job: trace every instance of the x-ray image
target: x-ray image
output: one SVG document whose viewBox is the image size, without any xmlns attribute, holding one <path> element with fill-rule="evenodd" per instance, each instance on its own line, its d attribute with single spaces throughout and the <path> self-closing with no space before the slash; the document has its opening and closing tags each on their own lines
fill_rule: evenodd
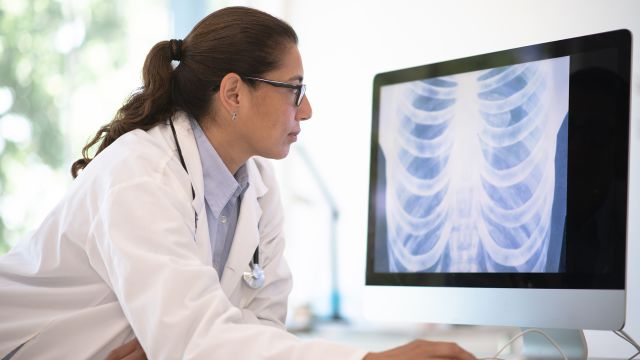
<svg viewBox="0 0 640 360">
<path fill-rule="evenodd" d="M 384 187 L 380 194 L 384 201 L 383 215 L 386 228 L 385 248 L 389 272 L 560 272 L 566 211 L 567 139 L 569 88 L 569 56 L 466 73 L 383 86 L 380 93 L 379 126 L 380 165 L 378 177 L 384 177 Z"/>
</svg>

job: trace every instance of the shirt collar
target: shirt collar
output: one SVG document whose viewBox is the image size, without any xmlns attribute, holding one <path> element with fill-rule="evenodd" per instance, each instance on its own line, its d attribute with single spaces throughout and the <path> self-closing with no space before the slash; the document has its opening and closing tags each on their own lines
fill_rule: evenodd
<svg viewBox="0 0 640 360">
<path fill-rule="evenodd" d="M 238 170 L 235 175 L 235 179 L 237 182 L 239 186 L 238 190 L 238 196 L 240 196 L 244 194 L 249 185 L 249 177 L 247 168 L 246 164 L 243 164 Z"/>
<path fill-rule="evenodd" d="M 191 121 L 191 124 L 197 145 L 203 171 L 204 185 L 204 197 L 212 212 L 215 217 L 219 217 L 222 210 L 231 199 L 241 196 L 248 186 L 248 175 L 246 165 L 243 164 L 238 170 L 235 177 L 228 169 L 203 131 L 197 121 Z"/>
</svg>

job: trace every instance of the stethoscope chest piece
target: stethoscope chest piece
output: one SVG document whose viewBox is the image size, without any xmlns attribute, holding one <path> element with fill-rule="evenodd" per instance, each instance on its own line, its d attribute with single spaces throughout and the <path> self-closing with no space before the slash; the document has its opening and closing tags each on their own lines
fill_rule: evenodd
<svg viewBox="0 0 640 360">
<path fill-rule="evenodd" d="M 265 275 L 259 261 L 259 247 L 256 247 L 251 261 L 249 265 L 252 271 L 243 273 L 243 278 L 245 282 L 249 287 L 253 289 L 257 289 L 261 288 L 264 284 L 265 280 Z"/>
<path fill-rule="evenodd" d="M 243 273 L 243 278 L 245 282 L 250 288 L 255 289 L 259 289 L 264 285 L 265 279 L 264 271 L 259 264 L 251 263 L 250 266 L 252 271 Z"/>
</svg>

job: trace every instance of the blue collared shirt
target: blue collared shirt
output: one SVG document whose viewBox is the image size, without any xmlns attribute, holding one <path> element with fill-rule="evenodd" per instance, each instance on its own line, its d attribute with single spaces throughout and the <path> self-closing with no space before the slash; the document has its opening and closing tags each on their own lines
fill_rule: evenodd
<svg viewBox="0 0 640 360">
<path fill-rule="evenodd" d="M 246 165 L 242 165 L 234 176 L 226 166 L 197 122 L 191 120 L 191 125 L 194 133 L 201 161 L 204 181 L 204 195 L 209 234 L 212 252 L 212 259 L 213 265 L 221 279 L 233 240 L 238 219 L 242 197 L 249 185 Z"/>
</svg>

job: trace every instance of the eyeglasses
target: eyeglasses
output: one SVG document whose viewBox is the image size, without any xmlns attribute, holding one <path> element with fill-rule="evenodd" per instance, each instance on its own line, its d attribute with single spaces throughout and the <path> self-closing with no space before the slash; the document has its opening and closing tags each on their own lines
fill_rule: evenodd
<svg viewBox="0 0 640 360">
<path fill-rule="evenodd" d="M 287 88 L 296 90 L 295 106 L 299 107 L 300 106 L 305 95 L 306 89 L 306 84 L 294 84 L 283 82 L 265 79 L 254 77 L 243 76 L 243 78 L 266 83 L 275 87 Z"/>
</svg>

